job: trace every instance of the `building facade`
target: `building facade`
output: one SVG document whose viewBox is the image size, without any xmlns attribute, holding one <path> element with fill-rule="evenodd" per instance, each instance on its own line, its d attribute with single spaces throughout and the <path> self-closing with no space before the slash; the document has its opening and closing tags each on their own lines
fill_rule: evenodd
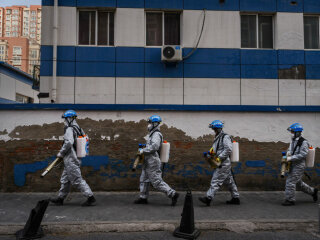
<svg viewBox="0 0 320 240">
<path fill-rule="evenodd" d="M 164 0 L 142 0 L 71 1 L 59 1 L 58 13 L 56 85 L 58 103 L 150 104 L 211 105 L 320 105 L 320 70 L 319 31 L 320 2 L 316 0 L 230 0 L 226 1 Z M 54 1 L 44 0 L 43 5 L 42 42 L 41 80 L 40 91 L 51 94 L 53 74 Z M 161 46 L 166 45 L 179 45 L 183 50 L 184 58 L 195 48 L 201 34 L 200 41 L 195 52 L 189 57 L 175 64 L 166 64 L 161 61 Z M 50 103 L 50 97 L 41 100 Z"/>
</svg>

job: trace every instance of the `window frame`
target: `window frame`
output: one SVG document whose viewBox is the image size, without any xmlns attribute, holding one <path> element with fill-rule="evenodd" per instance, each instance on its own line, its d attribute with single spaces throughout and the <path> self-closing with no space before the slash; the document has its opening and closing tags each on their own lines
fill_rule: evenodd
<svg viewBox="0 0 320 240">
<path fill-rule="evenodd" d="M 145 34 L 145 39 L 144 43 L 145 47 L 155 48 L 159 48 L 160 47 L 165 46 L 165 13 L 174 13 L 179 14 L 180 20 L 179 18 L 180 30 L 179 34 L 180 44 L 178 45 L 182 46 L 182 18 L 183 11 L 173 11 L 155 10 L 146 10 L 145 13 Z M 147 13 L 162 13 L 162 45 L 147 45 Z"/>
<path fill-rule="evenodd" d="M 320 19 L 320 15 L 310 14 L 304 14 L 303 17 L 303 36 L 305 39 L 304 23 L 304 17 L 318 17 L 318 21 L 319 33 L 319 46 L 318 46 L 319 48 L 314 49 L 312 48 L 305 48 L 305 41 L 304 44 L 304 50 L 309 51 L 320 51 Z"/>
<path fill-rule="evenodd" d="M 77 9 L 77 29 L 76 38 L 77 46 L 90 47 L 115 47 L 115 21 L 114 23 L 115 17 L 115 10 L 113 9 L 102 9 L 100 10 L 95 8 L 95 9 L 94 9 L 81 8 Z M 83 12 L 89 11 L 90 12 L 95 12 L 95 44 L 89 44 L 87 45 L 83 44 L 79 44 L 79 31 L 80 27 L 79 20 L 81 10 Z M 113 45 L 107 44 L 109 45 L 98 45 L 98 16 L 99 12 L 107 12 L 108 14 L 108 41 L 110 44 L 110 13 L 113 13 L 113 18 L 114 16 L 113 22 L 114 26 L 113 28 L 114 34 L 113 32 L 114 37 L 113 41 Z"/>
<path fill-rule="evenodd" d="M 240 12 L 240 49 L 248 49 L 248 50 L 252 49 L 273 50 L 275 49 L 275 15 L 270 13 L 260 14 L 262 13 L 252 13 Z M 256 47 L 252 48 L 242 47 L 241 24 L 241 16 L 243 15 L 252 15 L 256 16 Z M 259 45 L 259 16 L 271 16 L 272 18 L 272 43 L 273 47 L 271 48 L 260 48 Z"/>
</svg>

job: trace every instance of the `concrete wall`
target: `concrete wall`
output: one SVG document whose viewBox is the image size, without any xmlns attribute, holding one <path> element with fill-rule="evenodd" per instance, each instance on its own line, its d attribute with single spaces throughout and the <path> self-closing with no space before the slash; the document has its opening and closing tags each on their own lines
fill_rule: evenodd
<svg viewBox="0 0 320 240">
<path fill-rule="evenodd" d="M 138 1 L 114 0 L 100 2 L 92 1 L 84 2 L 70 1 L 60 3 L 59 12 L 57 79 L 57 103 L 96 103 L 107 104 L 122 103 L 143 104 L 154 103 L 158 104 L 231 105 L 320 105 L 318 87 L 319 75 L 320 61 L 320 51 L 304 51 L 304 39 L 303 18 L 304 14 L 320 14 L 317 0 L 299 1 L 294 6 L 287 0 L 258 1 L 246 0 L 232 0 L 219 5 L 219 1 L 176 0 L 172 1 Z M 204 13 L 202 9 L 206 9 L 206 20 L 198 50 L 189 58 L 174 66 L 168 66 L 161 62 L 161 47 L 146 47 L 146 27 L 145 12 L 149 10 L 173 10 L 181 12 L 181 44 L 185 57 L 195 45 L 200 34 Z M 115 12 L 115 46 L 78 46 L 77 41 L 77 9 L 81 7 L 108 7 Z M 240 17 L 242 13 L 265 13 L 274 15 L 274 49 L 241 49 L 241 28 Z M 52 2 L 44 0 L 43 13 L 47 17 L 43 19 L 42 30 L 41 79 L 40 92 L 50 92 L 52 75 L 52 49 L 53 9 Z M 50 98 L 40 100 L 45 103 L 50 102 Z"/>
<path fill-rule="evenodd" d="M 140 168 L 136 173 L 132 173 L 130 169 L 139 143 L 145 142 L 147 123 L 145 119 L 152 114 L 160 114 L 163 119 L 161 130 L 165 139 L 171 143 L 171 159 L 165 170 L 164 178 L 171 185 L 178 189 L 182 190 L 187 184 L 195 190 L 207 190 L 213 172 L 202 158 L 202 152 L 209 150 L 213 140 L 211 133 L 207 126 L 213 119 L 220 119 L 225 121 L 225 131 L 233 136 L 240 144 L 240 162 L 232 165 L 240 190 L 284 190 L 284 180 L 280 179 L 280 166 L 281 152 L 287 149 L 290 139 L 290 135 L 285 129 L 294 122 L 300 122 L 305 126 L 304 136 L 310 144 L 317 147 L 315 167 L 307 170 L 312 177 L 312 181 L 306 180 L 310 184 L 314 185 L 318 184 L 320 175 L 320 146 L 318 134 L 320 113 L 298 113 L 272 112 L 268 113 L 246 112 L 208 112 L 164 111 L 160 112 L 148 111 L 77 111 L 79 116 L 78 124 L 88 133 L 90 140 L 90 156 L 83 159 L 82 174 L 94 191 L 114 191 L 130 190 L 137 191 Z M 59 187 L 59 180 L 62 169 L 56 169 L 43 179 L 39 177 L 42 171 L 55 156 L 61 147 L 63 136 L 63 124 L 60 117 L 63 111 L 57 110 L 33 110 L 9 111 L 1 110 L 0 117 L 0 190 L 5 192 L 18 191 L 57 191 Z"/>
</svg>

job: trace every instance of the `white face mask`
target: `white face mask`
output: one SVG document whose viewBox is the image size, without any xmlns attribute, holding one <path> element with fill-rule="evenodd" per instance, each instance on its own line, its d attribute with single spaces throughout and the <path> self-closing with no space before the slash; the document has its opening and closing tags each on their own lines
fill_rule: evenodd
<svg viewBox="0 0 320 240">
<path fill-rule="evenodd" d="M 290 133 L 292 139 L 296 138 L 295 137 L 295 133 Z"/>
<path fill-rule="evenodd" d="M 150 123 L 148 125 L 148 131 L 151 131 L 153 129 L 153 125 L 154 124 Z"/>
<path fill-rule="evenodd" d="M 212 133 L 214 137 L 216 136 L 216 132 L 212 129 Z"/>
</svg>

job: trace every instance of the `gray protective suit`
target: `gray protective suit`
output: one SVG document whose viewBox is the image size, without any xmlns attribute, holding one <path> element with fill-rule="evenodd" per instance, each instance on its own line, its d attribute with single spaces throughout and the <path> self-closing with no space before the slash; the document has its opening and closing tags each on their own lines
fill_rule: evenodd
<svg viewBox="0 0 320 240">
<path fill-rule="evenodd" d="M 299 146 L 298 146 L 294 154 L 294 152 L 293 152 L 298 142 L 299 138 L 297 138 L 291 141 L 288 151 L 291 155 L 292 156 L 291 165 L 288 176 L 286 180 L 285 193 L 285 199 L 289 201 L 295 201 L 295 195 L 296 185 L 300 186 L 301 190 L 306 193 L 310 195 L 314 194 L 314 188 L 311 187 L 302 181 L 302 176 L 303 176 L 306 165 L 306 157 L 308 152 L 309 146 L 307 140 L 304 140 L 300 148 Z"/>
<path fill-rule="evenodd" d="M 213 145 L 213 149 L 216 154 L 216 156 L 220 158 L 222 162 L 220 167 L 219 167 L 214 171 L 209 190 L 207 192 L 207 197 L 213 199 L 215 195 L 224 183 L 227 185 L 230 192 L 233 198 L 239 198 L 239 194 L 233 177 L 231 171 L 231 162 L 230 157 L 232 150 L 232 142 L 230 136 L 226 134 L 222 142 L 222 138 L 225 133 L 222 130 L 215 138 Z"/>
<path fill-rule="evenodd" d="M 71 126 L 66 128 L 64 136 L 64 142 L 59 154 L 63 157 L 64 167 L 60 182 L 61 182 L 61 187 L 59 191 L 58 197 L 63 199 L 67 196 L 70 191 L 71 185 L 77 187 L 82 193 L 85 197 L 89 197 L 94 196 L 89 186 L 86 182 L 82 177 L 80 168 L 81 160 L 77 158 L 76 152 L 73 146 L 75 140 L 72 125 L 79 127 L 75 120 L 71 124 Z"/>
<path fill-rule="evenodd" d="M 163 139 L 161 134 L 159 130 L 159 126 L 155 127 L 150 133 L 147 141 L 146 146 L 143 150 L 143 153 L 145 158 L 144 163 L 142 167 L 142 172 L 140 178 L 140 198 L 147 199 L 149 194 L 149 186 L 150 182 L 155 189 L 162 192 L 166 193 L 167 196 L 171 198 L 174 196 L 175 192 L 168 184 L 164 182 L 162 178 L 161 163 L 158 151 L 160 152 L 161 144 Z"/>
</svg>

